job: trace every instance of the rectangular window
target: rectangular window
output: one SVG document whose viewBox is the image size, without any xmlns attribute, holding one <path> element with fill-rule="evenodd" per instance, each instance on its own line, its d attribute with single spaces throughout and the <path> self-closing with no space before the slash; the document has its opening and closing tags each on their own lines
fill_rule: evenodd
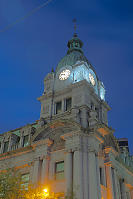
<svg viewBox="0 0 133 199">
<path fill-rule="evenodd" d="M 4 143 L 4 148 L 3 153 L 9 152 L 8 151 L 9 141 L 8 141 Z"/>
<path fill-rule="evenodd" d="M 96 118 L 99 119 L 99 108 L 95 107 L 95 108 L 96 114 L 97 112 Z"/>
<path fill-rule="evenodd" d="M 25 135 L 27 136 L 24 136 L 23 143 L 23 147 L 25 147 L 29 145 L 29 135 Z"/>
<path fill-rule="evenodd" d="M 21 187 L 22 185 L 22 189 L 26 189 L 27 191 L 28 188 L 30 176 L 29 173 L 25 173 L 27 174 L 22 174 L 21 178 L 22 182 Z"/>
<path fill-rule="evenodd" d="M 73 99 L 69 98 L 67 99 L 66 100 L 66 106 L 65 111 L 67 111 L 71 109 L 72 104 L 72 100 Z"/>
<path fill-rule="evenodd" d="M 55 178 L 56 180 L 60 180 L 64 179 L 64 161 L 60 161 L 62 162 L 57 162 L 55 165 Z"/>
<path fill-rule="evenodd" d="M 55 106 L 56 110 L 55 108 L 55 114 L 57 114 L 61 112 L 62 110 L 62 102 L 61 101 L 56 103 L 56 108 Z"/>
<path fill-rule="evenodd" d="M 100 184 L 104 185 L 103 172 L 103 168 L 100 167 L 99 169 L 100 175 Z"/>
</svg>

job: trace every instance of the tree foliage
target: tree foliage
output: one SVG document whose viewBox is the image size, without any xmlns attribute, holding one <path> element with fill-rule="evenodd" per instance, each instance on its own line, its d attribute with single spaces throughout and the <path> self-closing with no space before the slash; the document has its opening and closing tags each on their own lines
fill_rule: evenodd
<svg viewBox="0 0 133 199">
<path fill-rule="evenodd" d="M 23 184 L 23 182 L 20 174 L 17 170 L 13 168 L 14 169 L 7 169 L 6 171 L 2 172 L 0 172 L 0 199 L 58 199 L 58 197 L 53 193 L 49 193 L 48 195 L 44 194 L 44 190 L 43 192 L 44 187 L 41 185 L 40 185 L 36 187 L 35 186 L 30 184 L 28 187 L 28 189 L 24 189 Z M 73 193 L 72 192 L 68 192 L 67 196 L 65 196 L 65 199 L 76 199 Z"/>
<path fill-rule="evenodd" d="M 19 173 L 13 168 L 14 169 L 9 169 L 5 171 L 0 173 L 0 199 L 16 199 L 20 198 L 21 199 L 22 197 L 22 193 L 21 186 L 22 182 L 21 181 L 21 177 Z"/>
</svg>

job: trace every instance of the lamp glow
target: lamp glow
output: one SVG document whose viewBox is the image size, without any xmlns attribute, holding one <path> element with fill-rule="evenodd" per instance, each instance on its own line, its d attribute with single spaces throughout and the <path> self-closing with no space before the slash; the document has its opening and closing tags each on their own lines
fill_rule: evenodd
<svg viewBox="0 0 133 199">
<path fill-rule="evenodd" d="M 48 188 L 47 190 L 46 188 L 43 190 L 44 194 L 45 197 L 49 196 Z"/>
</svg>

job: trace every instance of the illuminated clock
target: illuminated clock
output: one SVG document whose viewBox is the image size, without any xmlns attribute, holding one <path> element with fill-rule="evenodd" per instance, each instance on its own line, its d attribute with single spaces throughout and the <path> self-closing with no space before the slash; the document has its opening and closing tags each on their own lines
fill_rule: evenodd
<svg viewBox="0 0 133 199">
<path fill-rule="evenodd" d="M 66 69 L 67 70 L 63 70 L 59 75 L 59 79 L 62 80 L 66 80 L 70 75 L 70 70 Z"/>
<path fill-rule="evenodd" d="M 94 76 L 90 73 L 89 74 L 89 79 L 92 85 L 95 86 L 96 83 L 95 80 Z"/>
</svg>

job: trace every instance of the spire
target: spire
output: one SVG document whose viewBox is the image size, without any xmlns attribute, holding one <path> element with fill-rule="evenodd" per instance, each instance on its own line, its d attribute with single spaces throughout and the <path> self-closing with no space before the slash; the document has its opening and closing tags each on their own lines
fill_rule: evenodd
<svg viewBox="0 0 133 199">
<path fill-rule="evenodd" d="M 74 27 L 74 34 L 72 39 L 68 41 L 68 44 L 67 45 L 69 49 L 68 48 L 67 54 L 71 54 L 69 53 L 73 51 L 78 51 L 82 53 L 83 53 L 82 49 L 83 43 L 78 37 L 76 32 L 77 28 L 77 23 L 76 25 L 77 20 L 75 19 L 73 19 Z"/>
<path fill-rule="evenodd" d="M 76 18 L 73 19 L 74 27 L 74 34 L 78 34 L 76 32 L 77 26 L 76 22 L 77 22 Z"/>
</svg>

